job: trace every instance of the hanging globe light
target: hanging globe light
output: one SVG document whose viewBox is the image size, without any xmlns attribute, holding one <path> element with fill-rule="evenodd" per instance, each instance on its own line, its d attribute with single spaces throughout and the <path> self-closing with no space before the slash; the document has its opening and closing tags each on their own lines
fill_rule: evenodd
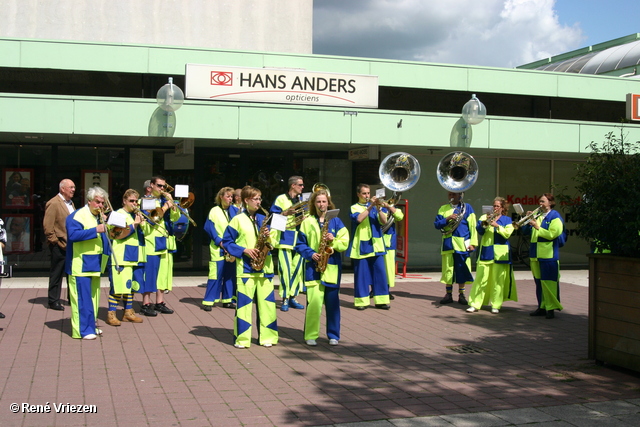
<svg viewBox="0 0 640 427">
<path fill-rule="evenodd" d="M 176 111 L 183 105 L 184 101 L 184 93 L 177 85 L 173 84 L 173 78 L 169 76 L 168 83 L 159 89 L 157 93 L 157 102 L 160 108 L 165 111 L 172 112 Z"/>
<path fill-rule="evenodd" d="M 477 124 L 483 121 L 486 116 L 486 108 L 484 104 L 473 94 L 471 99 L 463 106 L 462 111 L 462 117 L 464 121 L 468 124 L 472 125 Z"/>
</svg>

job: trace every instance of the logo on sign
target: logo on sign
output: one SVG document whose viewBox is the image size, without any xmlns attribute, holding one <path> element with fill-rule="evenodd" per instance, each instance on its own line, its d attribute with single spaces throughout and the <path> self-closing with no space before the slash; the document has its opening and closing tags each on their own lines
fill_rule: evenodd
<svg viewBox="0 0 640 427">
<path fill-rule="evenodd" d="M 218 86 L 232 86 L 233 78 L 233 73 L 231 72 L 211 71 L 211 85 Z"/>
</svg>

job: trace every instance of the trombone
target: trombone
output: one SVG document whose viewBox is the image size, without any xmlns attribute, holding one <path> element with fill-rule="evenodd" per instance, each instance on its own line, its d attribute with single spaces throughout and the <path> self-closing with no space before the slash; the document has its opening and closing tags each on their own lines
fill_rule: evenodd
<svg viewBox="0 0 640 427">
<path fill-rule="evenodd" d="M 147 214 L 139 208 L 135 208 L 132 213 L 137 214 L 141 214 L 147 221 L 153 227 L 159 230 L 163 235 L 163 237 L 168 237 L 168 233 L 166 229 L 160 222 L 162 219 L 162 214 L 158 211 L 159 207 L 150 211 L 150 215 Z"/>
<path fill-rule="evenodd" d="M 188 196 L 184 201 L 181 197 L 176 203 L 171 196 L 170 193 L 176 189 L 170 185 L 166 183 L 165 192 L 161 192 L 161 195 L 165 197 L 165 199 L 173 201 L 177 208 L 188 220 L 194 227 L 198 227 L 196 223 L 190 216 L 188 212 L 188 208 L 192 206 L 195 200 L 195 196 L 193 192 L 189 192 Z"/>
</svg>

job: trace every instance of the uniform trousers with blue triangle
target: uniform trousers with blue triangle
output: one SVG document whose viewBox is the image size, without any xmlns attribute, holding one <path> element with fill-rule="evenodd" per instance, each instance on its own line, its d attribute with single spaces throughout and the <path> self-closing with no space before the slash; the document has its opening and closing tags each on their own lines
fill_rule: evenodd
<svg viewBox="0 0 640 427">
<path fill-rule="evenodd" d="M 326 334 L 329 339 L 333 339 L 340 340 L 340 322 L 341 318 L 340 309 L 340 287 L 326 287 L 321 284 L 311 286 L 307 286 L 307 307 L 305 313 L 304 336 L 304 340 L 317 340 L 319 336 L 322 310 L 322 306 L 325 305 L 326 315 Z"/>
<path fill-rule="evenodd" d="M 282 299 L 286 299 L 297 296 L 301 292 L 303 284 L 303 259 L 300 254 L 289 249 L 278 249 L 278 273 L 280 281 L 280 295 Z"/>
<path fill-rule="evenodd" d="M 254 298 L 256 302 L 256 306 L 258 329 L 258 341 L 259 345 L 270 344 L 274 345 L 278 343 L 278 333 L 276 307 L 273 282 L 271 278 L 263 277 L 251 277 L 237 279 L 237 304 L 234 330 L 235 344 L 241 345 L 247 348 L 250 347 L 252 334 L 252 310 Z"/>
<path fill-rule="evenodd" d="M 91 334 L 96 334 L 96 322 L 99 304 L 100 290 L 100 276 L 80 276 L 68 275 L 68 286 L 69 298 L 71 309 L 71 324 L 72 338 L 82 338 Z"/>
<path fill-rule="evenodd" d="M 212 261 L 209 262 L 209 274 L 205 293 L 202 304 L 206 306 L 213 306 L 215 302 L 230 303 L 234 295 L 236 279 L 236 266 L 235 262 L 228 262 L 224 260 Z"/>
</svg>

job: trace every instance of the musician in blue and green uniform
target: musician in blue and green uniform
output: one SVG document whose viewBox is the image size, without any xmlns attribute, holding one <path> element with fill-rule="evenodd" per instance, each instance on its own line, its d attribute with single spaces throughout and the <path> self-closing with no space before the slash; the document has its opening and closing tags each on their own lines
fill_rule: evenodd
<svg viewBox="0 0 640 427">
<path fill-rule="evenodd" d="M 366 184 L 359 184 L 356 189 L 359 202 L 351 206 L 350 214 L 353 236 L 351 243 L 345 254 L 353 260 L 354 274 L 354 304 L 357 310 L 363 310 L 369 307 L 372 294 L 376 308 L 390 309 L 389 288 L 384 257 L 386 250 L 381 225 L 386 223 L 387 217 L 385 213 L 380 211 L 376 205 L 376 197 L 370 198 L 370 187 Z"/>
<path fill-rule="evenodd" d="M 236 309 L 236 305 L 233 301 L 236 285 L 236 268 L 235 259 L 229 255 L 223 245 L 222 240 L 224 232 L 231 219 L 239 213 L 239 209 L 233 205 L 234 189 L 230 187 L 224 187 L 216 194 L 216 205 L 210 210 L 208 218 L 203 228 L 210 238 L 210 253 L 209 272 L 207 286 L 202 304 L 202 308 L 206 311 L 211 311 L 215 302 L 221 301 L 224 308 Z"/>
<path fill-rule="evenodd" d="M 337 345 L 340 338 L 340 303 L 339 292 L 342 270 L 341 252 L 345 251 L 349 244 L 349 232 L 338 217 L 331 218 L 327 224 L 326 215 L 327 211 L 335 208 L 328 192 L 324 189 L 314 192 L 309 201 L 309 215 L 301 224 L 295 250 L 301 254 L 304 259 L 304 280 L 307 290 L 307 305 L 305 316 L 304 339 L 308 345 L 315 346 L 319 337 L 320 325 L 323 303 L 326 310 L 326 331 L 330 345 Z M 324 272 L 315 271 L 321 256 L 318 251 L 324 238 L 327 247 L 334 251 L 329 255 Z M 322 233 L 326 225 L 326 233 Z"/>
<path fill-rule="evenodd" d="M 522 232 L 531 232 L 530 254 L 530 264 L 536 287 L 536 295 L 539 307 L 529 315 L 534 316 L 544 316 L 548 319 L 555 318 L 554 311 L 564 309 L 560 302 L 560 294 L 559 283 L 560 271 L 559 258 L 560 238 L 564 230 L 564 222 L 561 215 L 554 209 L 555 199 L 553 195 L 545 192 L 539 201 L 541 215 L 532 218 Z"/>
<path fill-rule="evenodd" d="M 266 348 L 278 343 L 278 333 L 274 287 L 273 282 L 274 271 L 272 257 L 270 251 L 266 251 L 262 268 L 257 270 L 252 267 L 252 261 L 260 258 L 260 249 L 255 247 L 260 239 L 264 241 L 267 249 L 275 244 L 274 233 L 270 233 L 266 218 L 263 214 L 259 213 L 261 201 L 261 191 L 251 186 L 245 186 L 241 193 L 244 211 L 231 220 L 223 235 L 222 244 L 230 254 L 236 258 L 236 273 L 237 281 L 236 302 L 237 306 L 234 329 L 234 347 L 239 348 L 247 348 L 251 346 L 252 326 L 252 306 L 255 298 L 256 303 L 257 319 L 259 323 L 258 334 L 258 343 Z"/>
<path fill-rule="evenodd" d="M 470 254 L 474 251 L 478 241 L 476 227 L 476 216 L 471 205 L 462 201 L 464 193 L 451 192 L 447 193 L 450 202 L 440 207 L 434 222 L 434 227 L 442 232 L 442 243 L 441 250 L 442 270 L 441 281 L 446 287 L 446 293 L 440 304 L 452 303 L 453 282 L 458 284 L 458 302 L 463 305 L 468 305 L 465 295 L 465 285 L 473 282 L 473 277 L 471 271 L 471 261 Z"/>
<path fill-rule="evenodd" d="M 280 295 L 282 299 L 281 311 L 288 311 L 290 307 L 297 309 L 302 309 L 305 307 L 295 299 L 302 289 L 302 259 L 300 255 L 293 250 L 296 243 L 298 225 L 296 219 L 304 213 L 291 208 L 302 201 L 301 196 L 304 186 L 302 177 L 298 176 L 293 176 L 288 179 L 289 191 L 277 197 L 270 209 L 271 213 L 287 216 L 287 229 L 284 231 L 274 231 L 277 243 L 275 247 L 278 249 L 278 274 L 280 282 Z"/>
<path fill-rule="evenodd" d="M 469 298 L 469 307 L 466 311 L 472 313 L 477 311 L 484 305 L 491 304 L 491 312 L 497 315 L 505 300 L 518 301 L 516 285 L 508 239 L 514 231 L 513 221 L 508 215 L 509 205 L 504 197 L 496 197 L 493 202 L 493 213 L 483 214 L 477 222 L 476 229 L 481 238 L 480 242 L 476 276 Z"/>
<path fill-rule="evenodd" d="M 389 205 L 385 200 L 382 211 L 388 216 L 387 221 L 392 221 L 389 227 L 384 233 L 384 238 L 386 253 L 384 256 L 389 287 L 389 295 L 390 299 L 394 299 L 390 289 L 395 287 L 396 267 L 397 231 L 396 224 L 404 219 L 404 212 L 400 209 L 392 205 Z"/>
<path fill-rule="evenodd" d="M 139 213 L 138 206 L 139 193 L 133 189 L 129 189 L 123 194 L 122 203 L 123 207 L 116 212 L 123 215 L 126 220 L 126 228 L 115 230 L 112 245 L 113 253 L 109 270 L 110 288 L 108 314 L 106 323 L 113 326 L 120 326 L 121 322 L 116 316 L 118 301 L 122 302 L 124 309 L 122 320 L 124 322 L 142 323 L 142 318 L 136 316 L 133 307 L 133 293 L 139 290 L 140 284 L 144 282 L 144 266 L 146 262 L 145 240 L 141 225 L 144 220 L 143 216 Z"/>
<path fill-rule="evenodd" d="M 92 187 L 87 192 L 87 205 L 75 211 L 66 218 L 66 225 L 68 244 L 66 255 L 65 268 L 68 278 L 68 287 L 71 310 L 71 325 L 72 337 L 93 340 L 103 332 L 96 327 L 96 322 L 99 304 L 100 282 L 100 275 L 105 269 L 110 252 L 106 226 L 103 211 L 108 195 L 105 190 L 99 187 Z"/>
<path fill-rule="evenodd" d="M 145 238 L 145 244 L 147 259 L 145 267 L 145 280 L 139 291 L 143 296 L 143 304 L 139 312 L 147 316 L 157 316 L 158 312 L 165 314 L 172 314 L 173 310 L 166 306 L 164 299 L 164 290 L 170 291 L 172 287 L 173 271 L 173 255 L 169 252 L 176 249 L 175 237 L 170 234 L 171 225 L 180 218 L 181 214 L 170 196 L 166 191 L 166 180 L 159 176 L 155 176 L 149 181 L 144 198 L 155 199 L 155 208 L 153 213 L 149 210 L 142 210 L 148 217 L 155 218 L 153 225 L 149 220 L 144 221 L 142 225 Z M 152 306 L 150 298 L 151 293 L 156 293 L 156 303 Z"/>
</svg>

